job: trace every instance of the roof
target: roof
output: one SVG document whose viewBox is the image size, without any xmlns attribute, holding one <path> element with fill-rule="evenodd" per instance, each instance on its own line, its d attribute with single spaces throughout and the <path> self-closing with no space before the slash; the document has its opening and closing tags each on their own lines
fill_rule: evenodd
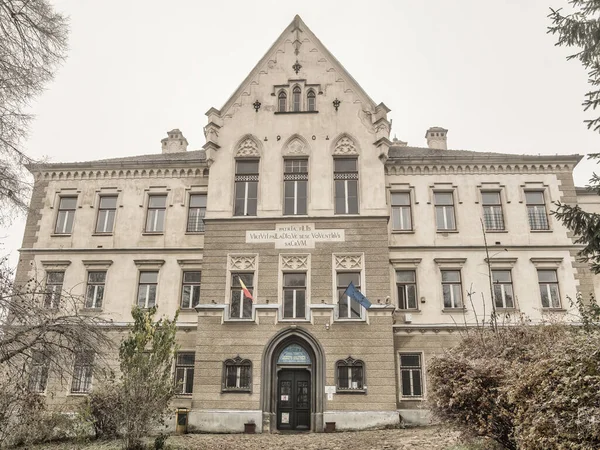
<svg viewBox="0 0 600 450">
<path fill-rule="evenodd" d="M 574 154 L 570 155 L 524 155 L 504 153 L 474 151 L 466 150 L 450 150 L 436 149 L 425 147 L 401 146 L 395 146 L 391 145 L 388 154 L 390 160 L 429 159 L 468 159 L 466 160 L 480 159 L 529 160 L 573 160 L 577 163 L 583 156 Z"/>
</svg>

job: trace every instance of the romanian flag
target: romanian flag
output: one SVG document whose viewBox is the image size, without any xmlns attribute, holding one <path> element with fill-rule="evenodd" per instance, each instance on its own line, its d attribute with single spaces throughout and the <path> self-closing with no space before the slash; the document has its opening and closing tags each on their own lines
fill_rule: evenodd
<svg viewBox="0 0 600 450">
<path fill-rule="evenodd" d="M 242 280 L 241 277 L 238 277 L 244 296 L 248 298 L 252 301 L 254 301 L 254 300 L 250 292 Z"/>
</svg>

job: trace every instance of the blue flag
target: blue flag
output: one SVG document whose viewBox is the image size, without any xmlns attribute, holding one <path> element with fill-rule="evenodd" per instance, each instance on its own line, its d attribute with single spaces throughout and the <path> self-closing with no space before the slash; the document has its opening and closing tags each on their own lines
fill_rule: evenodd
<svg viewBox="0 0 600 450">
<path fill-rule="evenodd" d="M 346 294 L 354 299 L 360 303 L 365 309 L 369 309 L 371 305 L 371 303 L 361 292 L 357 290 L 353 284 L 353 282 L 350 282 L 345 292 Z"/>
</svg>

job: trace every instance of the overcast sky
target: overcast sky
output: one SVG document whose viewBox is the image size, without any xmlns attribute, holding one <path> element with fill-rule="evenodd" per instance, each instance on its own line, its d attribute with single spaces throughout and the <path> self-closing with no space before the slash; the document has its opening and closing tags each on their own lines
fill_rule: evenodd
<svg viewBox="0 0 600 450">
<path fill-rule="evenodd" d="M 546 34 L 549 7 L 565 7 L 567 0 L 500 0 L 354 1 L 304 0 L 300 2 L 255 0 L 251 1 L 53 0 L 56 9 L 70 16 L 70 48 L 68 58 L 43 96 L 32 107 L 36 117 L 25 149 L 34 158 L 46 157 L 50 162 L 65 162 L 161 152 L 160 141 L 171 128 L 180 128 L 190 143 L 190 150 L 200 149 L 204 142 L 205 112 L 211 107 L 220 108 L 297 13 L 377 103 L 384 102 L 391 110 L 392 134 L 414 146 L 425 146 L 424 133 L 429 126 L 448 127 L 448 148 L 524 154 L 585 154 L 599 151 L 600 135 L 586 129 L 581 104 L 588 88 L 586 73 L 577 61 L 566 62 L 568 50 L 554 47 L 555 37 Z M 13 262 L 21 242 L 24 219 L 0 233 Z M 585 185 L 595 166 L 582 161 L 575 173 L 576 184 Z"/>
</svg>

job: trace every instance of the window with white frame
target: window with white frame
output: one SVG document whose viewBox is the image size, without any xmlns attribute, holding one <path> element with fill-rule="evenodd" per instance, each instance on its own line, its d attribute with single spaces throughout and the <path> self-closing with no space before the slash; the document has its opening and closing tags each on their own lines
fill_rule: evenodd
<svg viewBox="0 0 600 450">
<path fill-rule="evenodd" d="M 492 278 L 494 298 L 496 308 L 515 308 L 511 271 L 509 270 L 500 270 L 494 269 L 492 272 Z"/>
<path fill-rule="evenodd" d="M 245 273 L 233 272 L 231 275 L 230 317 L 237 319 L 248 319 L 252 318 L 252 299 L 254 287 L 253 283 L 254 279 L 254 273 Z"/>
<path fill-rule="evenodd" d="M 222 387 L 223 391 L 241 392 L 247 392 L 251 391 L 251 383 L 252 365 L 250 361 L 246 359 L 243 359 L 238 356 L 237 357 L 224 361 L 223 368 L 223 378 Z"/>
<path fill-rule="evenodd" d="M 113 231 L 115 221 L 117 204 L 117 196 L 101 196 L 99 202 L 98 213 L 95 231 L 97 233 L 112 233 Z"/>
<path fill-rule="evenodd" d="M 336 389 L 339 393 L 356 391 L 360 391 L 364 390 L 365 382 L 365 371 L 364 362 L 360 360 L 356 360 L 349 356 L 348 358 L 336 362 L 336 381 L 337 379 Z"/>
<path fill-rule="evenodd" d="M 44 296 L 44 308 L 59 308 L 60 299 L 63 288 L 64 277 L 65 271 L 50 271 L 46 273 L 46 282 Z"/>
<path fill-rule="evenodd" d="M 335 202 L 335 214 L 358 214 L 358 160 L 355 158 L 335 158 L 334 163 Z"/>
<path fill-rule="evenodd" d="M 195 353 L 191 352 L 180 352 L 176 354 L 175 365 L 175 393 L 182 395 L 191 395 L 193 392 L 194 375 Z"/>
<path fill-rule="evenodd" d="M 557 271 L 548 269 L 537 269 L 542 307 L 545 308 L 561 308 L 560 292 L 558 282 Z"/>
<path fill-rule="evenodd" d="M 189 200 L 188 217 L 186 232 L 204 232 L 205 230 L 204 218 L 206 213 L 206 208 L 207 198 L 206 194 L 190 194 Z"/>
<path fill-rule="evenodd" d="M 85 308 L 101 308 L 102 306 L 105 289 L 106 275 L 107 271 L 88 271 L 86 294 Z"/>
<path fill-rule="evenodd" d="M 284 162 L 284 215 L 307 215 L 307 195 L 308 173 L 308 159 L 286 159 Z"/>
<path fill-rule="evenodd" d="M 164 224 L 166 212 L 167 195 L 150 195 L 148 201 L 147 218 L 145 232 L 160 233 L 164 232 Z"/>
<path fill-rule="evenodd" d="M 441 270 L 442 284 L 443 299 L 444 309 L 463 308 L 461 276 L 460 270 Z"/>
<path fill-rule="evenodd" d="M 361 287 L 361 272 L 344 272 L 338 271 L 336 274 L 337 294 L 338 300 L 338 315 L 340 319 L 360 319 L 362 316 L 362 310 L 363 306 L 354 298 L 348 295 L 346 291 L 351 282 L 352 282 L 356 290 L 360 291 Z"/>
<path fill-rule="evenodd" d="M 392 219 L 392 230 L 397 231 L 408 231 L 412 230 L 411 204 L 409 192 L 393 192 L 391 195 Z"/>
<path fill-rule="evenodd" d="M 306 315 L 306 273 L 283 273 L 283 319 L 304 319 Z"/>
<path fill-rule="evenodd" d="M 453 192 L 434 192 L 434 199 L 436 219 L 436 226 L 438 231 L 456 230 L 456 226 L 454 206 L 454 199 Z"/>
<path fill-rule="evenodd" d="M 153 308 L 156 304 L 157 287 L 158 277 L 158 271 L 143 271 L 139 273 L 139 277 L 137 303 L 138 307 L 143 308 Z"/>
<path fill-rule="evenodd" d="M 55 234 L 70 234 L 72 233 L 74 218 L 76 210 L 77 204 L 77 197 L 60 197 L 59 202 L 58 211 L 55 229 Z"/>
<path fill-rule="evenodd" d="M 295 87 L 294 87 L 292 92 L 293 98 L 293 104 L 292 104 L 294 113 L 295 112 L 299 112 L 301 109 L 301 88 L 297 86 Z"/>
<path fill-rule="evenodd" d="M 235 197 L 234 216 L 256 216 L 257 212 L 257 198 L 259 175 L 259 160 L 238 160 L 236 163 L 235 188 Z"/>
<path fill-rule="evenodd" d="M 415 270 L 396 270 L 396 284 L 398 300 L 398 308 L 404 310 L 417 310 L 417 300 L 416 277 Z"/>
<path fill-rule="evenodd" d="M 504 219 L 503 214 L 500 191 L 481 191 L 483 211 L 483 219 L 486 232 L 487 231 L 501 231 L 505 229 Z"/>
<path fill-rule="evenodd" d="M 399 355 L 400 361 L 401 393 L 402 398 L 419 398 L 423 397 L 422 368 L 421 354 L 417 353 L 411 354 L 408 353 Z"/>
<path fill-rule="evenodd" d="M 46 391 L 50 361 L 46 354 L 40 351 L 33 351 L 31 359 L 28 387 L 29 391 L 35 393 L 42 393 Z"/>
<path fill-rule="evenodd" d="M 310 89 L 307 93 L 307 111 L 316 111 L 316 97 L 314 89 Z"/>
<path fill-rule="evenodd" d="M 72 384 L 71 385 L 71 393 L 88 393 L 91 391 L 92 383 L 93 368 L 94 356 L 92 352 L 89 351 L 85 352 L 80 352 L 75 355 Z"/>
<path fill-rule="evenodd" d="M 531 230 L 549 230 L 549 224 L 546 209 L 544 194 L 543 189 L 538 191 L 526 191 L 525 195 L 529 224 Z"/>
<path fill-rule="evenodd" d="M 183 274 L 182 297 L 181 302 L 181 309 L 188 309 L 196 307 L 200 302 L 201 275 L 201 271 L 185 271 Z"/>
<path fill-rule="evenodd" d="M 287 95 L 285 91 L 281 90 L 278 95 L 278 111 L 281 112 L 286 112 L 287 108 Z"/>
</svg>

